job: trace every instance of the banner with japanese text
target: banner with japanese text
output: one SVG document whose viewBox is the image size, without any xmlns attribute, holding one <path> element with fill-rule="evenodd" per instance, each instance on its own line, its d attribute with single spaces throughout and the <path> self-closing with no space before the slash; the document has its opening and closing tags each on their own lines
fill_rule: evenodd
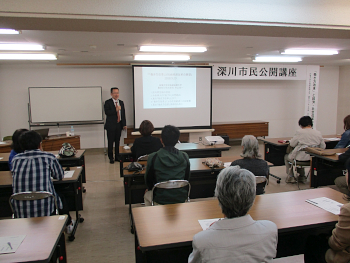
<svg viewBox="0 0 350 263">
<path fill-rule="evenodd" d="M 319 75 L 320 67 L 318 66 L 307 66 L 307 70 L 306 89 L 305 110 L 305 115 L 306 115 L 310 116 L 313 120 L 314 128 L 316 128 L 317 112 L 318 95 L 319 83 Z"/>
<path fill-rule="evenodd" d="M 213 79 L 230 80 L 273 80 L 271 79 L 280 80 L 306 80 L 306 65 L 295 65 L 287 64 L 289 65 L 279 64 L 240 64 L 213 64 L 212 67 L 213 71 L 212 72 Z"/>
</svg>

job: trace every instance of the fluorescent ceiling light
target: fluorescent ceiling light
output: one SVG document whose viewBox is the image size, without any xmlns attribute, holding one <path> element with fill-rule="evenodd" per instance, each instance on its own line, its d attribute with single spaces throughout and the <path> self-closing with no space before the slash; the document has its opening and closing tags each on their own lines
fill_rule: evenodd
<svg viewBox="0 0 350 263">
<path fill-rule="evenodd" d="M 172 46 L 168 45 L 170 46 L 141 46 L 139 47 L 139 51 L 152 52 L 203 52 L 207 51 L 207 48 L 206 47 L 196 46 Z"/>
<path fill-rule="evenodd" d="M 12 29 L 0 29 L 0 34 L 19 34 L 20 32 L 16 30 Z"/>
<path fill-rule="evenodd" d="M 157 61 L 183 61 L 190 60 L 190 56 L 186 55 L 135 55 L 134 58 L 134 60 Z"/>
<path fill-rule="evenodd" d="M 333 49 L 287 49 L 283 52 L 281 52 L 281 54 L 298 55 L 331 55 L 338 54 L 338 51 Z"/>
<path fill-rule="evenodd" d="M 278 56 L 268 57 L 258 56 L 260 57 L 255 57 L 255 59 L 253 59 L 253 62 L 298 62 L 302 61 L 302 58 L 300 57 L 296 57 Z"/>
<path fill-rule="evenodd" d="M 0 53 L 0 60 L 57 60 L 57 58 L 56 54 L 30 54 L 12 53 Z"/>
<path fill-rule="evenodd" d="M 36 51 L 45 50 L 45 48 L 43 45 L 35 44 L 27 44 L 15 43 L 11 44 L 7 43 L 0 43 L 0 50 L 10 50 L 25 51 L 23 50 L 30 51 Z"/>
</svg>

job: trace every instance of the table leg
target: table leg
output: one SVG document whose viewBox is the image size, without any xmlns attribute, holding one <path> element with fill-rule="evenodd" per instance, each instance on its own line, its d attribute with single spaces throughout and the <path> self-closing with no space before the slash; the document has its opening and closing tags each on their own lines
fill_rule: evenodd
<svg viewBox="0 0 350 263">
<path fill-rule="evenodd" d="M 131 186 L 132 178 L 130 177 L 128 177 L 127 185 L 128 189 L 129 208 L 129 212 L 130 224 L 131 230 L 130 230 L 133 235 L 135 231 L 134 230 L 134 224 L 132 214 L 132 201 Z"/>
<path fill-rule="evenodd" d="M 67 263 L 66 247 L 65 238 L 65 234 L 63 233 L 61 233 L 58 244 L 57 245 L 56 250 L 59 260 L 60 263 Z M 57 262 L 57 260 L 53 261 L 56 262 Z"/>
<path fill-rule="evenodd" d="M 135 244 L 135 262 L 138 263 L 147 263 L 147 254 L 144 252 L 142 252 L 139 245 L 137 233 L 135 232 L 134 238 Z"/>
<path fill-rule="evenodd" d="M 272 163 L 273 163 L 272 160 L 269 160 L 270 147 L 269 146 L 267 143 L 264 143 L 264 160 L 268 161 Z M 281 178 L 277 176 L 270 173 L 269 175 L 277 179 L 277 183 L 280 184 L 281 180 Z"/>
<path fill-rule="evenodd" d="M 77 229 L 79 223 L 82 223 L 84 220 L 79 213 L 79 195 L 81 194 L 82 188 L 82 178 L 80 175 L 80 178 L 77 183 L 74 184 L 74 195 L 76 211 L 76 221 L 72 232 L 69 237 L 69 240 L 72 241 L 75 239 L 75 233 Z"/>
</svg>

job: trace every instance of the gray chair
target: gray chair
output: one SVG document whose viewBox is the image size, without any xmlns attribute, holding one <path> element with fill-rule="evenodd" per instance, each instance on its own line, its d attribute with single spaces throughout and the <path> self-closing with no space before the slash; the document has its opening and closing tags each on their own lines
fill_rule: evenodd
<svg viewBox="0 0 350 263">
<path fill-rule="evenodd" d="M 2 138 L 2 141 L 11 141 L 12 140 L 12 136 L 6 136 Z"/>
<path fill-rule="evenodd" d="M 311 160 L 305 161 L 299 161 L 295 159 L 291 162 L 288 163 L 291 164 L 291 169 L 294 169 L 294 173 L 293 174 L 295 179 L 297 183 L 298 189 L 300 190 L 299 180 L 298 179 L 300 175 L 297 169 L 300 168 L 300 169 L 303 168 L 310 167 L 311 165 Z M 298 152 L 301 151 L 305 151 L 306 148 L 311 147 L 317 147 L 315 146 L 305 146 L 301 148 L 300 148 Z M 306 180 L 309 176 L 310 172 L 310 169 L 307 175 L 306 176 Z"/>
<path fill-rule="evenodd" d="M 153 197 L 154 192 L 155 188 L 167 189 L 171 189 L 182 188 L 188 186 L 188 192 L 186 200 L 183 201 L 186 202 L 190 202 L 190 198 L 189 198 L 191 187 L 190 183 L 186 180 L 167 180 L 169 181 L 161 182 L 160 182 L 154 185 L 154 186 L 152 189 L 152 200 L 151 205 L 154 206 Z"/>
<path fill-rule="evenodd" d="M 138 156 L 137 162 L 142 161 L 147 161 L 148 159 L 148 155 L 144 155 L 139 157 Z"/>
<path fill-rule="evenodd" d="M 58 209 L 57 202 L 56 198 L 52 193 L 44 191 L 29 191 L 27 192 L 15 193 L 11 195 L 10 199 L 9 197 L 9 202 L 12 212 L 12 218 L 15 218 L 15 213 L 16 215 L 14 208 L 12 204 L 12 200 L 23 201 L 30 201 L 39 200 L 52 197 L 54 200 L 55 208 L 55 212 L 57 216 L 59 214 Z"/>
<path fill-rule="evenodd" d="M 268 180 L 266 176 L 255 176 L 256 182 L 256 184 L 261 183 L 265 183 L 263 182 L 267 183 L 264 185 L 268 184 Z"/>
<path fill-rule="evenodd" d="M 263 183 L 264 183 L 264 184 L 263 188 L 264 186 L 264 190 L 269 181 L 267 177 L 265 176 L 255 176 L 256 181 L 256 185 Z"/>
</svg>

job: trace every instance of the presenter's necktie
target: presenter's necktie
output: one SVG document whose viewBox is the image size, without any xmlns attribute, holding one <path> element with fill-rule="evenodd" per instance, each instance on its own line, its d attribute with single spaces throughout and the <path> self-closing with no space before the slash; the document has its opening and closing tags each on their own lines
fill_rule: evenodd
<svg viewBox="0 0 350 263">
<path fill-rule="evenodd" d="M 120 121 L 120 115 L 118 107 L 118 102 L 116 102 L 116 106 L 117 116 L 118 121 L 117 119 L 118 124 Z"/>
</svg>

